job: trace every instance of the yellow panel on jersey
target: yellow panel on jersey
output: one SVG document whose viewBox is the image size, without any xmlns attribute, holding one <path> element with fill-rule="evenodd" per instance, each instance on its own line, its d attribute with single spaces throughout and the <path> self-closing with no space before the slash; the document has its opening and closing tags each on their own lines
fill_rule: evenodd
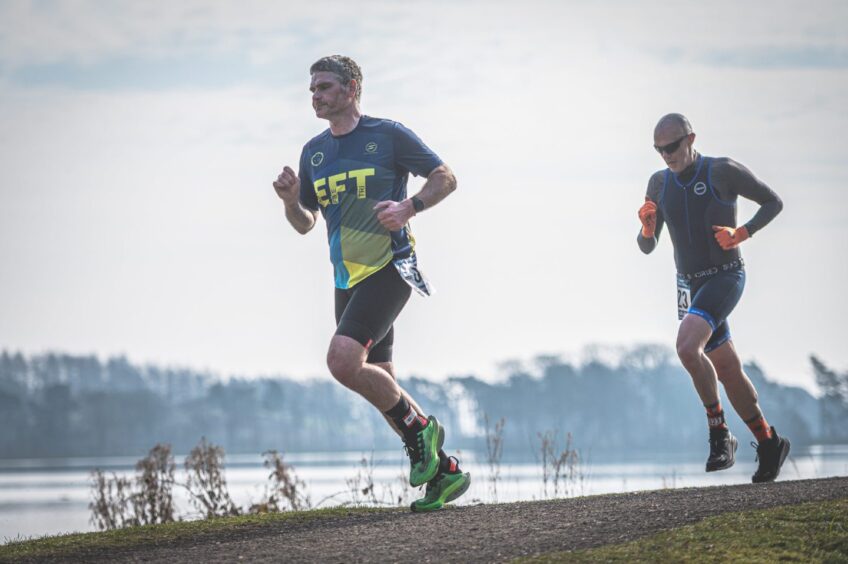
<svg viewBox="0 0 848 564">
<path fill-rule="evenodd" d="M 372 233 L 351 228 L 341 225 L 341 248 L 344 264 L 349 276 L 347 287 L 352 287 L 390 262 L 393 257 L 391 238 L 388 233 L 384 234 Z"/>
</svg>

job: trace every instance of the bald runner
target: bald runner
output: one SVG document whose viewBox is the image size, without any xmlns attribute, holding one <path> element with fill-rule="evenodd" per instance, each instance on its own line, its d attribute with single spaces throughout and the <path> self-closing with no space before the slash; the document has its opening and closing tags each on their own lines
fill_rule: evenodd
<svg viewBox="0 0 848 564">
<path fill-rule="evenodd" d="M 745 286 L 745 265 L 739 246 L 767 226 L 782 211 L 782 201 L 774 191 L 743 165 L 727 157 L 703 156 L 693 148 L 696 137 L 688 118 L 675 113 L 661 117 L 654 130 L 654 146 L 668 167 L 653 174 L 649 180 L 644 202 L 638 214 L 642 227 L 637 237 L 638 246 L 646 255 L 656 248 L 663 229 L 667 228 L 672 243 L 677 274 L 677 303 L 680 322 L 676 346 L 679 358 L 690 375 L 707 414 L 710 450 L 706 465 L 707 473 L 733 467 L 738 442 L 728 428 L 718 393 L 718 382 L 722 384 L 733 407 L 755 436 L 758 467 L 752 478 L 752 482 L 767 482 L 775 480 L 790 449 L 789 440 L 778 435 L 774 427 L 768 424 L 759 405 L 757 392 L 743 369 L 732 339 L 727 318 L 739 302 Z M 757 212 L 742 226 L 737 225 L 737 203 L 740 196 L 760 204 Z"/>
</svg>

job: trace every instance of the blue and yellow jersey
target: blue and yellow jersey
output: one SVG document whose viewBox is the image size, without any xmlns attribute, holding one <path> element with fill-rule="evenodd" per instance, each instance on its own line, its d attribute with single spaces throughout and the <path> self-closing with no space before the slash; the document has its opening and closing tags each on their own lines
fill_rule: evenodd
<svg viewBox="0 0 848 564">
<path fill-rule="evenodd" d="M 396 258 L 407 257 L 413 252 L 414 240 L 407 226 L 396 232 L 390 232 L 378 222 L 374 206 L 381 201 L 403 201 L 407 196 L 408 175 L 426 176 L 443 162 L 411 130 L 391 120 L 362 116 L 356 128 L 345 135 L 333 136 L 328 129 L 308 142 L 303 149 L 300 161 L 300 201 L 303 206 L 314 211 L 320 210 L 326 220 L 331 260 L 334 266 L 335 286 L 341 289 L 351 288 Z"/>
</svg>

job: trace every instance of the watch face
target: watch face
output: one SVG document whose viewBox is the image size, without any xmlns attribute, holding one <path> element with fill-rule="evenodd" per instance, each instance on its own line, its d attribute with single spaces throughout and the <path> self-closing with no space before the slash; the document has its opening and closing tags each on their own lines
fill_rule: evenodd
<svg viewBox="0 0 848 564">
<path fill-rule="evenodd" d="M 424 208 L 424 203 L 418 198 L 414 196 L 413 195 L 412 200 L 413 206 L 415 211 L 418 212 L 422 211 Z"/>
</svg>

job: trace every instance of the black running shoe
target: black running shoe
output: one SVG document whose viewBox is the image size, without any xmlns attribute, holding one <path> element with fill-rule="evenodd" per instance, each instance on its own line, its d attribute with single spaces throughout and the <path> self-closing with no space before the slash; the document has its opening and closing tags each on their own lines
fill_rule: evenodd
<svg viewBox="0 0 848 564">
<path fill-rule="evenodd" d="M 710 448 L 710 453 L 706 465 L 706 472 L 710 472 L 722 470 L 732 467 L 735 462 L 735 452 L 738 446 L 738 441 L 727 429 L 710 429 L 710 436 L 709 440 Z"/>
<path fill-rule="evenodd" d="M 790 443 L 788 439 L 778 436 L 774 427 L 772 425 L 771 430 L 772 437 L 769 439 L 758 444 L 751 442 L 752 446 L 756 449 L 757 454 L 756 459 L 759 463 L 758 469 L 752 477 L 752 483 L 772 482 L 778 477 L 781 468 L 790 450 Z"/>
</svg>

